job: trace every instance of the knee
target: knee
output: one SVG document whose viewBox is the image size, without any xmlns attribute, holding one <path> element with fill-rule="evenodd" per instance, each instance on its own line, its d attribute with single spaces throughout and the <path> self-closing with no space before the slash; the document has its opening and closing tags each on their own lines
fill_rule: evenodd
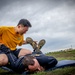
<svg viewBox="0 0 75 75">
<path fill-rule="evenodd" d="M 19 53 L 18 57 L 23 56 L 28 54 L 32 54 L 33 53 L 29 50 L 25 49 L 21 49 Z"/>
<path fill-rule="evenodd" d="M 8 63 L 8 59 L 6 55 L 5 54 L 1 54 L 0 57 L 0 66 L 3 66 L 7 64 Z"/>
<path fill-rule="evenodd" d="M 29 54 L 33 54 L 32 53 L 30 50 L 26 50 L 25 53 Z"/>
</svg>

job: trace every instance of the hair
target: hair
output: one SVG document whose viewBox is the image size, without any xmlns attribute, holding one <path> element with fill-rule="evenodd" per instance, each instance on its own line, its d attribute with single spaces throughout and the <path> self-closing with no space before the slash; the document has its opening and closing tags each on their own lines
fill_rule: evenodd
<svg viewBox="0 0 75 75">
<path fill-rule="evenodd" d="M 18 25 L 22 24 L 25 28 L 25 26 L 30 27 L 32 27 L 31 23 L 26 19 L 21 19 L 18 24 Z"/>
<path fill-rule="evenodd" d="M 34 65 L 34 63 L 35 63 L 33 59 L 36 57 L 30 56 L 24 56 L 24 58 L 22 62 L 25 67 L 28 68 L 29 65 Z"/>
</svg>

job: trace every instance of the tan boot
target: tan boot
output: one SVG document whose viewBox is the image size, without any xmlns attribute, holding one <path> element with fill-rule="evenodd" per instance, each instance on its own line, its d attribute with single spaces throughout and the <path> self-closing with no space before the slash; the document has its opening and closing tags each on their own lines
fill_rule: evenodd
<svg viewBox="0 0 75 75">
<path fill-rule="evenodd" d="M 36 50 L 38 52 L 40 52 L 40 50 L 46 42 L 43 38 L 41 41 L 40 39 L 40 43 L 39 41 L 38 46 Z"/>
<path fill-rule="evenodd" d="M 32 46 L 34 50 L 37 48 L 37 44 L 34 42 L 32 38 L 28 37 L 26 38 L 26 42 Z"/>
</svg>

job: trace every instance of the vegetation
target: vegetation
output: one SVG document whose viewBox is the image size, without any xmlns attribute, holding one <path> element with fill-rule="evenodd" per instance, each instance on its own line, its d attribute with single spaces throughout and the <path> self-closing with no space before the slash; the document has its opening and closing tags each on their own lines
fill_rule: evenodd
<svg viewBox="0 0 75 75">
<path fill-rule="evenodd" d="M 75 49 L 70 49 L 72 50 L 67 50 L 55 52 L 50 52 L 45 55 L 52 56 L 53 56 L 59 60 L 63 60 L 67 59 L 70 60 L 68 59 L 72 60 L 75 60 Z"/>
</svg>

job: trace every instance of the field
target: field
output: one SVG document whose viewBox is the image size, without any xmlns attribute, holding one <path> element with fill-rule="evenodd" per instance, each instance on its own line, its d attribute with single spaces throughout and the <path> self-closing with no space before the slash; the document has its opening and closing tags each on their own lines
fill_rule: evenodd
<svg viewBox="0 0 75 75">
<path fill-rule="evenodd" d="M 75 60 L 75 49 L 69 49 L 71 50 L 67 50 L 56 52 L 52 52 L 45 54 L 49 56 L 53 56 L 58 60 L 63 60 L 67 59 L 71 60 Z M 75 67 L 64 67 L 66 68 L 57 69 L 52 71 L 44 72 L 40 72 L 32 74 L 33 75 L 75 75 Z M 0 69 L 0 75 L 21 75 L 19 74 L 11 73 L 2 69 Z"/>
</svg>

